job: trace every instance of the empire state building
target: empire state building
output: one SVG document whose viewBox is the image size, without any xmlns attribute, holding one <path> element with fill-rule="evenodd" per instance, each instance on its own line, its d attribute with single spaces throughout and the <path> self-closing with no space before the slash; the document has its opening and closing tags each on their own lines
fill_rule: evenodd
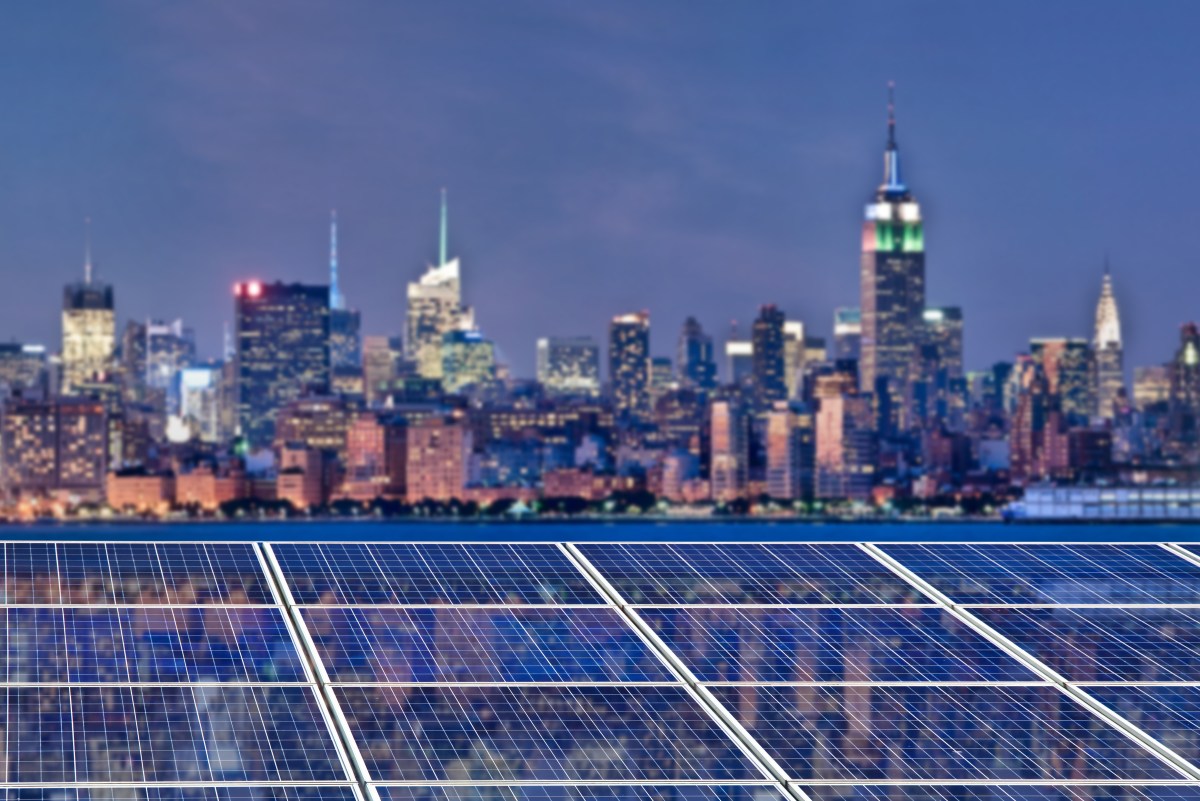
<svg viewBox="0 0 1200 801">
<path fill-rule="evenodd" d="M 870 203 L 866 205 L 862 232 L 861 281 L 861 335 L 860 386 L 864 392 L 876 392 L 888 426 L 905 425 L 902 409 L 911 382 L 924 329 L 925 291 L 925 266 L 921 209 L 902 177 L 897 143 L 892 85 L 889 85 L 888 139 L 885 151 L 883 180 Z"/>
</svg>

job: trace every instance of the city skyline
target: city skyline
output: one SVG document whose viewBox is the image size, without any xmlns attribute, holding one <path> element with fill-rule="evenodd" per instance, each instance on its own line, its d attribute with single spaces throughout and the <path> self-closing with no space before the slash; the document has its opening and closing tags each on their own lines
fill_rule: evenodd
<svg viewBox="0 0 1200 801">
<path fill-rule="evenodd" d="M 93 216 L 97 279 L 115 284 L 119 320 L 185 317 L 197 329 L 202 353 L 217 354 L 232 282 L 253 273 L 265 281 L 325 282 L 329 208 L 339 209 L 341 283 L 349 306 L 363 310 L 366 335 L 402 331 L 403 292 L 436 248 L 435 193 L 448 185 L 456 207 L 456 244 L 465 261 L 464 301 L 479 308 L 479 324 L 519 375 L 532 375 L 537 338 L 588 334 L 602 340 L 610 316 L 648 307 L 655 322 L 654 354 L 670 354 L 683 319 L 692 314 L 719 340 L 733 317 L 747 326 L 761 303 L 775 303 L 817 335 L 829 335 L 834 307 L 856 302 L 855 213 L 876 181 L 885 81 L 895 78 L 907 170 L 917 178 L 931 228 L 928 302 L 963 306 L 969 369 L 1010 357 L 1033 336 L 1087 336 L 1106 250 L 1126 327 L 1126 367 L 1164 362 L 1183 322 L 1195 316 L 1186 303 L 1196 280 L 1182 265 L 1189 167 L 1172 93 L 1181 90 L 1174 72 L 1152 59 L 1135 81 L 1092 54 L 1039 75 L 1048 91 L 1090 67 L 1093 81 L 1077 83 L 1065 110 L 1040 95 L 1013 91 L 1031 81 L 1031 68 L 1053 56 L 1050 35 L 1068 22 L 1065 12 L 1050 13 L 1000 81 L 964 85 L 998 58 L 996 45 L 1031 9 L 1018 6 L 1003 18 L 951 8 L 927 26 L 899 19 L 889 34 L 940 46 L 935 64 L 898 63 L 876 52 L 881 33 L 866 27 L 848 50 L 873 52 L 853 69 L 821 47 L 801 58 L 783 44 L 782 31 L 804 37 L 798 18 L 740 15 L 722 36 L 723 11 L 692 16 L 620 7 L 587 15 L 534 5 L 521 7 L 542 32 L 509 69 L 495 69 L 486 104 L 472 89 L 484 77 L 478 59 L 435 76 L 401 69 L 396 80 L 360 83 L 394 62 L 354 15 L 331 20 L 332 8 L 303 5 L 290 26 L 271 26 L 270 7 L 188 9 L 68 7 L 56 13 L 21 10 L 29 31 L 46 31 L 53 54 L 92 24 L 104 33 L 56 71 L 31 67 L 8 86 L 10 106 L 26 110 L 0 128 L 9 192 L 0 209 L 12 226 L 5 258 L 31 267 L 14 274 L 13 296 L 0 337 L 55 344 L 57 319 L 32 299 L 51 298 L 79 274 L 80 221 Z M 373 125 L 322 109 L 361 111 L 394 92 L 420 98 L 412 110 L 479 122 L 480 102 L 492 123 L 468 139 L 452 124 L 400 129 L 399 150 L 366 147 L 400 123 L 384 114 Z M 1155 49 L 1180 59 L 1192 57 L 1169 32 L 1170 9 L 1132 19 L 1118 8 L 1104 22 L 1085 20 L 1082 31 L 1105 43 L 1128 30 L 1163 29 Z M 705 88 L 695 45 L 703 42 L 755 53 Z M 338 48 L 362 40 L 364 56 L 318 77 L 320 23 L 327 23 Z M 408 11 L 386 19 L 404 36 L 461 22 L 461 8 L 449 7 L 416 21 Z M 569 75 L 540 85 L 555 113 L 514 83 L 513 72 L 561 64 Z M 154 101 L 167 91 L 199 104 L 188 130 Z M 1098 111 L 1137 90 L 1138 129 Z M 586 67 L 546 43 L 551 33 L 589 44 Z M 973 62 L 951 38 L 981 19 L 995 23 L 974 39 Z M 638 22 L 680 22 L 656 52 Z M 493 112 L 504 101 L 547 127 L 539 132 Z M 1152 150 L 1121 159 L 1145 129 L 1161 134 Z M 274 152 L 292 121 L 320 129 Z M 982 247 L 992 226 L 1017 233 L 1006 249 Z M 602 56 L 624 42 L 634 51 L 609 75 Z M 1062 295 L 1021 290 L 1049 274 Z M 778 69 L 824 57 L 839 70 Z M 1101 233 L 1062 238 L 1064 218 Z M 572 120 L 590 110 L 598 124 L 589 139 Z M 859 15 L 820 10 L 839 31 Z M 490 59 L 509 51 L 502 35 L 483 48 Z M 27 66 L 47 58 L 14 41 Z M 131 69 L 149 65 L 159 77 L 148 84 Z M 461 31 L 463 47 L 480 42 L 470 26 Z M 96 96 L 112 80 L 111 107 Z M 77 113 L 90 122 L 68 137 Z M 267 109 L 249 110 L 247 100 L 272 101 Z M 502 168 L 492 147 L 511 151 Z M 1131 36 L 1126 55 L 1145 45 Z M 368 165 L 380 179 L 363 181 Z"/>
</svg>

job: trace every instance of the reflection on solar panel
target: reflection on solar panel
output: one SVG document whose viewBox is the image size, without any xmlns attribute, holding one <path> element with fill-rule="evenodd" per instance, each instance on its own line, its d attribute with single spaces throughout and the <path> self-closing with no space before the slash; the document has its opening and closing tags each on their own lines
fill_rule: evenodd
<svg viewBox="0 0 1200 801">
<path fill-rule="evenodd" d="M 822 604 L 831 603 L 928 603 L 905 582 L 856 546 L 843 544 L 815 545 L 620 544 L 580 545 L 578 549 L 629 603 L 671 605 L 698 603 Z"/>
<path fill-rule="evenodd" d="M 1181 755 L 1194 762 L 1200 759 L 1200 686 L 1159 685 L 1155 686 L 1087 687 L 1088 693 L 1162 742 L 1168 743 Z"/>
<path fill-rule="evenodd" d="M 501 603 L 566 604 L 597 604 L 603 601 L 588 582 L 556 545 L 515 545 L 391 544 L 345 545 L 290 544 L 272 546 L 297 604 L 497 604 Z"/>
<path fill-rule="evenodd" d="M 1079 779 L 1103 781 L 1183 778 L 1179 774 L 1050 685 L 1016 687 L 1009 685 L 955 686 L 799 686 L 743 685 L 713 687 L 713 692 L 795 780 L 1028 780 Z"/>
<path fill-rule="evenodd" d="M 207 607 L 0 607 L 0 683 L 175 682 L 214 681 L 306 682 L 302 664 L 279 610 L 260 607 Z"/>
<path fill-rule="evenodd" d="M 1153 682 L 1200 681 L 1200 609 L 1153 607 L 1124 608 L 1120 607 L 998 607 L 974 609 L 974 613 L 1011 640 L 1073 682 Z"/>
<path fill-rule="evenodd" d="M 959 604 L 1171 604 L 1200 603 L 1200 567 L 1156 545 L 964 544 L 908 545 L 883 544 L 881 549 Z"/>
<path fill-rule="evenodd" d="M 635 685 L 626 687 L 534 686 L 468 687 L 338 687 L 335 691 L 372 778 L 378 781 L 442 781 L 462 777 L 486 780 L 569 781 L 741 780 L 765 778 L 688 693 L 680 687 Z"/>
<path fill-rule="evenodd" d="M 510 801 L 783 801 L 784 797 L 778 785 L 758 784 L 711 785 L 703 784 L 677 783 L 673 784 L 641 785 L 618 784 L 614 785 L 537 785 L 405 785 L 381 786 L 376 789 L 381 801 L 467 801 L 471 799 L 504 799 Z"/>
<path fill-rule="evenodd" d="M 323 785 L 307 786 L 266 785 L 262 786 L 193 786 L 179 787 L 157 786 L 45 788 L 25 788 L 10 790 L 0 790 L 0 801 L 116 801 L 120 799 L 143 801 L 354 801 L 360 797 L 352 787 Z"/>
<path fill-rule="evenodd" d="M 642 609 L 640 614 L 701 682 L 915 682 L 1036 681 L 1036 674 L 942 609 L 918 606 L 898 607 L 691 607 Z"/>
<path fill-rule="evenodd" d="M 3 605 L 32 604 L 86 605 L 91 604 L 153 605 L 170 604 L 274 604 L 256 553 L 251 544 L 35 543 L 4 543 L 0 551 L 3 584 L 0 588 L 0 601 Z"/>
<path fill-rule="evenodd" d="M 337 682 L 661 682 L 674 680 L 667 668 L 616 611 L 599 607 L 443 607 L 306 607 L 301 613 L 330 679 Z"/>
<path fill-rule="evenodd" d="M 1200 801 L 1200 785 L 1159 784 L 1155 785 L 1040 785 L 1036 784 L 998 785 L 981 784 L 975 785 L 806 785 L 800 789 L 814 801 Z"/>
</svg>

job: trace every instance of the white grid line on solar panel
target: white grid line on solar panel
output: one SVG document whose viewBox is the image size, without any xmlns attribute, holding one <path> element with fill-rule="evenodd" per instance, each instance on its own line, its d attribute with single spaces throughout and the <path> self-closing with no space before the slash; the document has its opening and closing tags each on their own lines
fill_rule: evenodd
<svg viewBox="0 0 1200 801">
<path fill-rule="evenodd" d="M 705 682 L 881 681 L 924 682 L 1034 680 L 1038 678 L 1032 671 L 943 607 L 784 607 L 685 607 L 636 609 L 639 616 L 686 665 L 696 678 Z"/>
<path fill-rule="evenodd" d="M 493 543 L 467 545 L 453 544 L 369 543 L 357 545 L 312 543 L 305 545 L 269 545 L 280 565 L 292 601 L 311 606 L 329 601 L 352 605 L 420 603 L 425 604 L 440 601 L 498 604 L 505 603 L 534 603 L 574 605 L 604 605 L 602 598 L 555 544 Z"/>
<path fill-rule="evenodd" d="M 486 779 L 547 778 L 582 781 L 620 778 L 645 782 L 663 778 L 709 780 L 767 779 L 725 727 L 711 717 L 686 687 L 678 685 L 601 687 L 575 686 L 408 687 L 377 686 L 331 687 L 366 764 L 371 782 L 400 780 L 434 782 L 465 771 Z"/>
<path fill-rule="evenodd" d="M 970 608 L 972 614 L 1074 683 L 1200 681 L 1200 609 L 1171 607 L 1077 607 L 1040 608 L 994 606 Z"/>
<path fill-rule="evenodd" d="M 985 545 L 968 544 L 904 545 L 885 543 L 875 546 L 959 604 L 998 605 L 1099 603 L 1113 605 L 1131 605 L 1139 603 L 1195 603 L 1200 601 L 1200 568 L 1156 543 L 1117 546 L 1086 543 L 1033 545 L 1028 543 Z"/>
<path fill-rule="evenodd" d="M 810 601 L 817 603 L 894 603 L 898 597 L 921 603 L 929 602 L 914 589 L 849 542 L 817 547 L 806 543 L 767 543 L 657 544 L 627 543 L 599 546 L 590 542 L 573 545 L 592 565 L 631 605 L 710 603 L 716 602 L 801 604 Z"/>
<path fill-rule="evenodd" d="M 102 687 L 4 687 L 6 780 L 18 784 L 93 784 L 116 780 L 153 784 L 177 784 L 182 781 L 263 783 L 340 782 L 348 779 L 313 687 L 282 685 L 157 686 L 109 685 Z"/>
<path fill-rule="evenodd" d="M 1124 780 L 1179 779 L 1186 775 L 1050 684 L 1018 686 L 989 684 L 970 686 L 806 686 L 791 685 L 711 686 L 707 687 L 787 771 L 791 780 L 800 784 L 814 779 L 862 782 L 881 775 L 896 781 L 971 779 L 1004 783 L 1010 776 L 1055 781 L 1056 775 L 1032 776 L 1028 773 L 1059 763 L 1072 774 L 1098 783 Z"/>
<path fill-rule="evenodd" d="M 313 790 L 354 791 L 358 790 L 356 785 L 345 782 L 292 781 L 284 782 L 256 781 L 242 782 L 232 781 L 198 782 L 176 781 L 151 784 L 133 781 L 114 781 L 110 782 L 43 783 L 0 782 L 0 799 L 7 791 L 56 791 L 69 790 L 73 792 L 91 790 L 111 791 L 121 789 L 139 791 L 138 799 L 148 799 L 158 797 L 165 793 L 184 791 L 191 793 L 198 791 L 209 791 L 216 793 L 243 791 L 268 791 L 286 793 L 293 791 Z M 56 801 L 62 801 L 60 796 L 50 796 Z M 261 796 L 251 796 L 255 800 Z"/>
<path fill-rule="evenodd" d="M 373 784 L 368 787 L 369 797 L 382 801 L 466 801 L 473 798 L 499 797 L 515 801 L 526 799 L 541 801 L 762 801 L 803 797 L 779 784 L 750 782 L 717 784 L 685 781 L 651 784 L 639 782 L 590 782 L 585 784 L 556 782 L 480 782 L 469 781 L 434 784 L 401 783 Z"/>
<path fill-rule="evenodd" d="M 275 600 L 266 589 L 262 568 L 251 543 L 25 542 L 0 543 L 0 606 L 35 605 L 191 605 L 198 604 L 273 605 Z"/>
<path fill-rule="evenodd" d="M 1089 686 L 1080 688 L 1107 708 L 1129 720 L 1161 741 L 1172 743 L 1182 751 L 1183 755 L 1194 762 L 1200 762 L 1200 684 L 1140 684 L 1130 683 L 1125 685 Z"/>
<path fill-rule="evenodd" d="M 1195 784 L 1167 783 L 1107 784 L 1067 782 L 1051 784 L 1015 781 L 1002 784 L 988 783 L 835 783 L 797 782 L 792 785 L 813 801 L 1036 801 L 1166 801 L 1195 801 L 1200 798 L 1200 787 Z"/>
<path fill-rule="evenodd" d="M 446 681 L 591 683 L 608 681 L 669 682 L 675 679 L 661 659 L 616 610 L 606 607 L 535 607 L 502 605 L 467 609 L 447 606 L 422 608 L 309 606 L 297 608 L 330 680 L 341 683 L 418 683 Z"/>
<path fill-rule="evenodd" d="M 844 787 L 856 787 L 876 789 L 889 788 L 939 788 L 956 787 L 989 788 L 1024 787 L 1063 788 L 1120 788 L 1124 789 L 1149 787 L 1158 789 L 1167 788 L 1193 788 L 1200 789 L 1200 785 L 1193 781 L 1181 780 L 1110 780 L 1100 781 L 1084 779 L 1058 779 L 1052 780 L 1015 778 L 1002 781 L 961 779 L 943 780 L 897 780 L 885 778 L 866 780 L 789 780 L 788 784 L 801 788 L 815 788 L 826 789 Z"/>
<path fill-rule="evenodd" d="M 314 680 L 300 656 L 281 609 L 269 607 L 227 607 L 211 606 L 165 607 L 138 606 L 134 607 L 0 607 L 0 685 L 117 683 L 162 684 L 203 682 L 242 683 L 310 683 Z"/>
</svg>

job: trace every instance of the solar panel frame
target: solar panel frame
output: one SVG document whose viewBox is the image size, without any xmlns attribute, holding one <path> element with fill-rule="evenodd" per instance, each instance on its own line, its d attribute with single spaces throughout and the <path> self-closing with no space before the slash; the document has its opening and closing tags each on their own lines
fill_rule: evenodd
<svg viewBox="0 0 1200 801">
<path fill-rule="evenodd" d="M 773 782 L 726 784 L 683 781 L 666 783 L 595 782 L 569 783 L 537 782 L 459 782 L 435 784 L 371 784 L 368 792 L 375 801 L 464 801 L 468 798 L 480 798 L 486 790 L 511 801 L 593 801 L 765 801 L 769 798 L 781 801 L 794 801 L 783 786 Z"/>
<path fill-rule="evenodd" d="M 140 785 L 125 783 L 68 786 L 40 786 L 0 787 L 0 801 L 63 801 L 68 797 L 73 801 L 92 801 L 90 792 L 103 793 L 95 801 L 108 801 L 125 793 L 136 792 L 139 801 L 327 801 L 361 801 L 363 796 L 358 786 L 350 784 L 214 784 Z"/>
</svg>

